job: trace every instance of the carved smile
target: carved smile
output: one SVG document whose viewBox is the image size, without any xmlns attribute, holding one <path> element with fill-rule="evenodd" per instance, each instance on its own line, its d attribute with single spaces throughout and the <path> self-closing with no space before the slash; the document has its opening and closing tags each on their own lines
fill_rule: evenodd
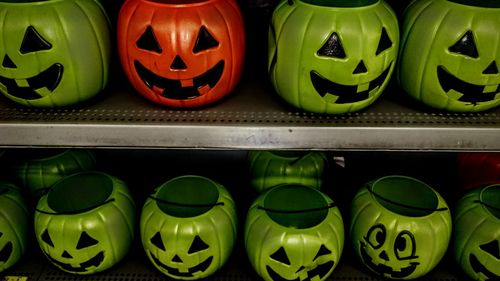
<svg viewBox="0 0 500 281">
<path fill-rule="evenodd" d="M 150 256 L 151 256 L 155 264 L 166 270 L 168 273 L 174 276 L 181 277 L 194 277 L 194 274 L 198 272 L 205 272 L 211 264 L 212 260 L 213 260 L 213 256 L 209 257 L 199 264 L 193 267 L 189 268 L 187 272 L 182 272 L 177 268 L 175 268 L 168 266 L 160 261 L 157 257 L 150 252 Z"/>
<path fill-rule="evenodd" d="M 334 261 L 329 261 L 327 262 L 319 265 L 313 269 L 307 271 L 307 276 L 306 278 L 302 280 L 298 277 L 294 279 L 287 279 L 283 277 L 274 271 L 271 267 L 267 266 L 266 267 L 268 273 L 272 280 L 277 281 L 308 281 L 313 280 L 314 277 L 319 277 L 320 280 L 324 278 L 333 267 L 334 265 Z M 302 267 L 298 269 L 296 273 L 297 275 L 300 271 L 305 269 L 305 267 Z"/>
<path fill-rule="evenodd" d="M 376 78 L 370 82 L 358 85 L 345 85 L 336 83 L 328 79 L 321 76 L 318 72 L 314 70 L 310 72 L 310 78 L 313 85 L 315 89 L 321 97 L 325 97 L 328 94 L 330 94 L 338 97 L 334 103 L 339 104 L 344 104 L 357 102 L 365 100 L 369 98 L 369 94 L 374 90 L 379 88 L 383 84 L 387 77 L 392 64 L 392 63 Z"/>
<path fill-rule="evenodd" d="M 499 280 L 500 276 L 490 271 L 486 268 L 481 263 L 474 254 L 470 254 L 469 257 L 469 261 L 473 270 L 477 273 L 482 273 L 487 278 L 484 280 Z"/>
<path fill-rule="evenodd" d="M 75 267 L 69 264 L 65 263 L 59 261 L 54 259 L 50 256 L 44 251 L 44 253 L 49 260 L 61 268 L 66 271 L 79 273 L 77 272 L 85 272 L 92 266 L 97 267 L 103 262 L 104 258 L 104 252 L 100 251 L 97 255 L 90 259 L 80 264 L 80 267 Z"/>
<path fill-rule="evenodd" d="M 0 252 L 0 262 L 7 262 L 7 261 L 10 257 L 13 250 L 13 246 L 12 242 L 8 242 L 2 249 Z"/>
<path fill-rule="evenodd" d="M 178 100 L 186 100 L 195 98 L 207 93 L 210 90 L 218 83 L 222 75 L 224 68 L 224 61 L 220 61 L 213 67 L 203 74 L 193 78 L 178 80 L 165 78 L 157 75 L 149 70 L 138 61 L 136 59 L 134 63 L 137 73 L 147 87 L 158 93 L 160 95 L 166 98 Z"/>
<path fill-rule="evenodd" d="M 393 278 L 404 278 L 412 274 L 416 270 L 416 266 L 420 264 L 419 262 L 411 262 L 409 266 L 401 268 L 401 271 L 395 271 L 390 267 L 386 265 L 382 264 L 378 264 L 373 263 L 371 256 L 367 253 L 365 249 L 366 245 L 364 242 L 361 242 L 360 251 L 363 262 L 366 265 L 372 270 L 380 274 L 385 274 L 389 275 Z"/>
<path fill-rule="evenodd" d="M 438 66 L 437 71 L 438 80 L 444 92 L 449 93 L 450 90 L 453 90 L 463 95 L 456 100 L 463 102 L 469 102 L 473 105 L 477 105 L 477 103 L 482 102 L 486 102 L 491 101 L 495 99 L 496 95 L 500 93 L 499 84 L 489 85 L 479 85 L 468 83 L 459 79 L 450 73 L 446 68 L 442 66 Z"/>
<path fill-rule="evenodd" d="M 32 100 L 43 98 L 46 94 L 43 94 L 44 88 L 51 92 L 55 90 L 61 81 L 63 72 L 63 67 L 60 63 L 55 63 L 44 71 L 35 76 L 25 79 L 18 79 L 8 78 L 0 75 L 0 86 L 3 86 L 8 94 L 21 99 Z"/>
</svg>

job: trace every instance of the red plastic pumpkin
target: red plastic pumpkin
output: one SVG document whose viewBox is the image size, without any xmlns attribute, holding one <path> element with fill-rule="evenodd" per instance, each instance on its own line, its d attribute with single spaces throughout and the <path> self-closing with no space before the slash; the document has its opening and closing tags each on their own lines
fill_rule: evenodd
<svg viewBox="0 0 500 281">
<path fill-rule="evenodd" d="M 486 152 L 463 152 L 457 154 L 457 170 L 459 181 L 466 190 L 477 188 L 488 185 L 500 183 L 500 153 Z"/>
<path fill-rule="evenodd" d="M 235 0 L 190 0 L 184 1 L 170 0 L 162 1 L 140 0 L 127 0 L 120 10 L 117 29 L 119 54 L 124 71 L 134 88 L 142 95 L 153 102 L 174 107 L 196 107 L 214 102 L 228 95 L 235 87 L 241 77 L 245 47 L 245 35 L 242 15 Z"/>
</svg>

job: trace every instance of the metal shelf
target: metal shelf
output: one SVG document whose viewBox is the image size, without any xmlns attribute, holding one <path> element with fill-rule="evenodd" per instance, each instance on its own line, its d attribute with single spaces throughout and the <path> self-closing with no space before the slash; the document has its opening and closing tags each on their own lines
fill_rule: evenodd
<svg viewBox="0 0 500 281">
<path fill-rule="evenodd" d="M 422 107 L 411 101 L 395 86 L 388 88 L 376 103 L 361 112 L 338 115 L 326 115 L 309 113 L 290 107 L 277 96 L 265 76 L 255 75 L 254 66 L 247 69 L 238 88 L 227 98 L 214 105 L 199 109 L 173 109 L 154 104 L 143 98 L 119 78 L 97 98 L 76 108 L 52 109 L 30 108 L 20 106 L 0 97 L 0 146 L 10 147 L 39 146 L 77 147 L 193 148 L 214 149 L 296 149 L 353 150 L 500 150 L 500 109 L 484 113 L 457 113 L 437 112 Z"/>
</svg>

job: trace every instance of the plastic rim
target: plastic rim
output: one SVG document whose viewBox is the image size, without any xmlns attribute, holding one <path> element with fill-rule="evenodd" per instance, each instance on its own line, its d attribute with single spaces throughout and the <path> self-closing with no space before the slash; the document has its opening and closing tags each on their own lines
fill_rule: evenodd
<svg viewBox="0 0 500 281">
<path fill-rule="evenodd" d="M 480 193 L 479 200 L 479 201 L 492 215 L 498 219 L 500 219 L 500 184 L 494 184 L 496 185 L 492 185 L 484 187 Z"/>
<path fill-rule="evenodd" d="M 429 215 L 436 211 L 440 211 L 449 210 L 446 208 L 438 208 L 439 203 L 439 199 L 436 193 L 431 187 L 424 183 L 413 178 L 401 176 L 387 176 L 377 180 L 367 186 L 367 189 L 373 194 L 376 201 L 385 208 L 397 214 L 412 217 L 421 217 Z"/>
<path fill-rule="evenodd" d="M 159 208 L 162 212 L 175 217 L 192 217 L 207 213 L 213 206 L 218 205 L 219 193 L 217 183 L 209 179 L 199 176 L 181 176 L 168 181 L 161 186 L 154 197 Z"/>
<path fill-rule="evenodd" d="M 329 204 L 323 195 L 315 189 L 300 185 L 283 185 L 270 189 L 266 194 L 263 203 L 261 207 L 273 221 L 283 226 L 301 229 L 309 228 L 318 225 L 327 217 L 328 211 L 333 205 Z"/>
</svg>

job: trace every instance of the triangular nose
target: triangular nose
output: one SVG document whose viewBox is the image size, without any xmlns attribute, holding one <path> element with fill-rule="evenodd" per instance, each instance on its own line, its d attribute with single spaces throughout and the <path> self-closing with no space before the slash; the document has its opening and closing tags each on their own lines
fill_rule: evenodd
<svg viewBox="0 0 500 281">
<path fill-rule="evenodd" d="M 174 59 L 170 67 L 171 69 L 176 70 L 182 70 L 187 68 L 186 64 L 183 61 L 178 54 Z"/>
<path fill-rule="evenodd" d="M 17 68 L 17 67 L 13 61 L 12 61 L 8 55 L 5 55 L 2 63 L 2 66 L 6 68 Z"/>
<path fill-rule="evenodd" d="M 364 60 L 361 60 L 356 67 L 353 72 L 353 74 L 357 74 L 366 73 L 367 71 L 367 69 L 363 61 Z"/>
<path fill-rule="evenodd" d="M 179 263 L 183 262 L 181 258 L 177 255 L 175 255 L 172 259 L 171 261 L 174 262 Z"/>
<path fill-rule="evenodd" d="M 495 61 L 493 61 L 483 72 L 483 74 L 497 74 L 499 73 L 497 65 Z"/>
<path fill-rule="evenodd" d="M 62 257 L 67 258 L 73 258 L 66 250 L 62 253 Z"/>
</svg>

